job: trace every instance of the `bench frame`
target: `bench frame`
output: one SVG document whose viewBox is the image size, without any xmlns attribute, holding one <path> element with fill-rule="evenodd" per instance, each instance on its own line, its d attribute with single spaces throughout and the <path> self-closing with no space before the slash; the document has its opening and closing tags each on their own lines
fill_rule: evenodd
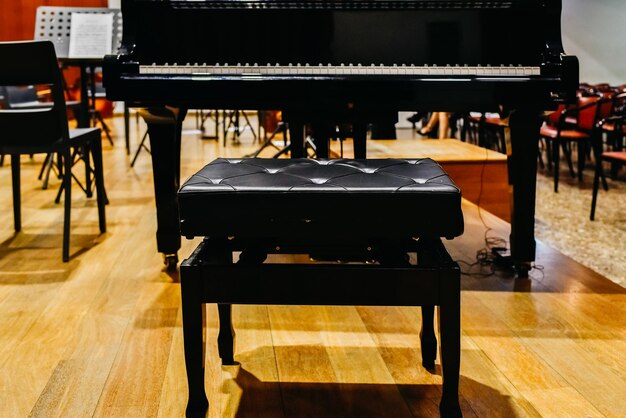
<svg viewBox="0 0 626 418">
<path fill-rule="evenodd" d="M 180 267 L 185 360 L 189 390 L 189 399 L 186 412 L 187 417 L 205 416 L 208 406 L 204 382 L 205 344 L 203 328 L 206 303 L 217 303 L 219 316 L 218 350 L 224 366 L 234 364 L 234 348 L 235 336 L 230 312 L 234 304 L 397 306 L 422 306 L 422 328 L 420 334 L 422 350 L 422 365 L 429 370 L 434 369 L 437 347 L 434 325 L 435 306 L 439 306 L 440 351 L 443 374 L 443 387 L 440 407 L 441 415 L 447 417 L 461 416 L 458 394 L 460 359 L 460 268 L 450 257 L 439 238 L 405 238 L 382 242 L 377 245 L 360 242 L 329 247 L 305 241 L 284 243 L 276 240 L 239 240 L 231 237 L 206 238 Z M 267 254 L 315 254 L 317 250 L 327 254 L 344 254 L 348 259 L 379 260 L 378 264 L 290 264 L 264 263 Z M 409 264 L 406 253 L 416 253 L 417 265 Z M 233 263 L 233 251 L 242 251 L 238 263 Z"/>
</svg>

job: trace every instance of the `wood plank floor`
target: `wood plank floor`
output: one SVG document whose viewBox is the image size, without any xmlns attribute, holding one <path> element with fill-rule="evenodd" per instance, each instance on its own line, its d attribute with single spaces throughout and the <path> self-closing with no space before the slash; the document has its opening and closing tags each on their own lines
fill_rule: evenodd
<svg viewBox="0 0 626 418">
<path fill-rule="evenodd" d="M 13 231 L 9 164 L 0 169 L 0 417 L 182 417 L 186 401 L 178 275 L 165 273 L 156 250 L 154 209 L 150 157 L 142 152 L 134 169 L 124 150 L 121 119 L 112 120 L 115 146 L 104 143 L 106 187 L 111 204 L 107 207 L 107 234 L 98 235 L 96 204 L 75 188 L 72 210 L 71 262 L 61 263 L 62 206 L 53 203 L 60 182 L 53 178 L 49 190 L 42 190 L 37 177 L 43 156 L 22 157 L 23 230 L 17 236 Z M 539 243 L 537 265 L 530 280 L 515 280 L 504 271 L 492 276 L 466 275 L 462 277 L 462 359 L 460 393 L 465 417 L 588 416 L 626 417 L 626 290 L 550 248 Z M 236 359 L 241 365 L 222 368 L 216 360 L 217 308 L 207 306 L 207 384 L 211 417 L 437 417 L 441 379 L 439 367 L 433 375 L 420 367 L 419 331 L 420 313 L 418 308 L 235 306 L 234 323 L 237 334 Z M 464 205 L 466 232 L 462 237 L 446 244 L 455 259 L 474 262 L 477 251 L 485 247 L 485 236 L 508 238 L 508 224 L 468 203 Z M 247 132 L 238 147 L 200 140 L 194 133 L 183 136 L 182 177 L 186 177 L 216 156 L 239 156 L 254 149 Z M 181 256 L 189 255 L 198 241 L 183 241 Z M 136 147 L 142 128 L 133 126 L 132 145 Z M 475 265 L 471 272 L 486 271 Z"/>
</svg>

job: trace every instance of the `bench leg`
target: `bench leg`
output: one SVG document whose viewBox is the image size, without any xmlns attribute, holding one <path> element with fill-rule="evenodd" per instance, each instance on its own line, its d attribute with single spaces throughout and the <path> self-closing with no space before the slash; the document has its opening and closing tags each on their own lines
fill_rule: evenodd
<svg viewBox="0 0 626 418">
<path fill-rule="evenodd" d="M 437 346 L 437 340 L 434 328 L 434 305 L 422 306 L 422 327 L 420 331 L 420 338 L 422 354 L 422 366 L 428 370 L 433 370 L 435 365 Z M 432 239 L 424 238 L 420 240 L 417 253 L 418 259 L 418 263 L 420 267 L 433 267 L 438 265 L 438 257 L 435 248 L 441 246 L 439 239 Z"/>
<path fill-rule="evenodd" d="M 443 388 L 440 409 L 442 417 L 462 417 L 458 396 L 460 365 L 460 274 L 458 270 L 448 270 L 441 273 L 441 303 L 439 311 L 439 323 L 441 335 L 441 359 L 443 374 Z"/>
<path fill-rule="evenodd" d="M 182 270 L 181 275 L 181 285 L 184 351 L 189 393 L 189 397 L 186 412 L 186 417 L 204 417 L 208 408 L 208 400 L 206 396 L 204 383 L 205 343 L 203 334 L 204 316 L 205 310 L 200 298 L 201 292 L 201 283 L 200 278 L 190 270 L 186 271 Z"/>
<path fill-rule="evenodd" d="M 428 370 L 432 370 L 435 368 L 435 364 L 437 347 L 437 341 L 434 328 L 434 311 L 435 307 L 432 305 L 427 306 L 422 306 L 422 326 L 420 332 L 420 337 L 422 356 L 422 366 Z"/>
<path fill-rule="evenodd" d="M 232 304 L 222 303 L 218 305 L 219 324 L 218 345 L 218 352 L 222 361 L 222 365 L 233 365 L 237 364 L 234 359 L 235 335 L 234 329 L 232 325 Z M 247 265 L 261 265 L 266 258 L 268 254 L 252 251 L 248 251 L 244 250 L 241 254 L 238 264 Z M 215 251 L 216 256 L 219 264 L 231 264 L 233 260 L 231 252 L 223 248 Z"/>
<path fill-rule="evenodd" d="M 236 364 L 234 360 L 234 351 L 235 335 L 232 323 L 232 304 L 218 304 L 219 325 L 218 344 L 218 349 L 219 355 L 222 361 L 222 365 L 232 365 Z"/>
</svg>

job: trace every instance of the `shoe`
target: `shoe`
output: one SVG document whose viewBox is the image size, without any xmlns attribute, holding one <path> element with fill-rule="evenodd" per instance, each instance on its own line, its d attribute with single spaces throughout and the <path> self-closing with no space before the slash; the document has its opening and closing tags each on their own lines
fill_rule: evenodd
<svg viewBox="0 0 626 418">
<path fill-rule="evenodd" d="M 414 113 L 413 115 L 405 119 L 409 122 L 413 124 L 415 124 L 420 120 L 422 116 L 418 113 Z"/>
<path fill-rule="evenodd" d="M 418 128 L 417 133 L 423 136 L 428 136 L 432 131 L 433 130 L 426 127 L 423 127 L 419 129 Z"/>
</svg>

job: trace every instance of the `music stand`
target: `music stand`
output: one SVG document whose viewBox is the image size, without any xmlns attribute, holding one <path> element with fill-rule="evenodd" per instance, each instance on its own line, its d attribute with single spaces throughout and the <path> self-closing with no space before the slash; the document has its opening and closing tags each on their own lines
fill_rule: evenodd
<svg viewBox="0 0 626 418">
<path fill-rule="evenodd" d="M 242 132 L 249 128 L 253 136 L 255 143 L 258 138 L 246 113 L 243 111 L 237 109 L 229 112 L 228 117 L 228 124 L 226 121 L 226 110 L 224 110 L 223 140 L 223 145 L 226 146 L 227 144 L 227 137 L 229 129 L 233 126 L 234 134 L 233 139 L 234 143 L 239 143 L 239 139 Z M 245 123 L 242 129 L 240 125 L 240 117 L 243 117 Z"/>
<path fill-rule="evenodd" d="M 80 66 L 81 94 L 80 116 L 77 120 L 79 128 L 90 127 L 90 110 L 95 107 L 95 67 L 102 65 L 103 58 L 82 58 L 69 56 L 71 23 L 72 13 L 99 14 L 113 14 L 112 47 L 111 53 L 115 53 L 121 44 L 122 32 L 122 15 L 120 9 L 79 7 L 41 6 L 37 8 L 34 36 L 34 40 L 47 40 L 53 43 L 57 57 L 64 65 Z M 92 99 L 92 104 L 88 103 L 90 94 Z M 91 70 L 90 76 L 87 75 L 87 69 Z"/>
<path fill-rule="evenodd" d="M 199 128 L 202 132 L 202 139 L 213 139 L 217 140 L 219 136 L 219 110 L 215 109 L 216 110 L 210 110 L 206 113 L 200 108 L 199 120 L 200 124 Z M 208 119 L 213 118 L 215 121 L 215 135 L 206 133 L 206 129 L 205 125 Z"/>
<path fill-rule="evenodd" d="M 95 73 L 95 67 L 101 66 L 104 58 L 82 58 L 69 56 L 71 21 L 73 13 L 97 14 L 113 14 L 111 53 L 115 53 L 121 44 L 122 32 L 122 12 L 118 9 L 83 7 L 40 6 L 37 8 L 34 32 L 34 40 L 47 40 L 53 43 L 58 60 L 64 65 L 76 66 L 80 67 L 80 86 L 81 98 L 77 120 L 79 128 L 90 128 L 91 110 L 95 111 L 96 90 Z M 52 157 L 46 171 L 46 180 L 52 165 Z M 101 119 L 107 137 L 111 140 L 106 126 Z M 89 161 L 85 159 L 85 164 L 89 167 Z M 89 78 L 86 69 L 90 69 Z M 91 95 L 92 103 L 88 102 Z M 87 185 L 91 183 L 88 178 Z"/>
<path fill-rule="evenodd" d="M 117 9 L 86 7 L 71 7 L 39 6 L 36 13 L 35 40 L 48 40 L 53 42 L 56 54 L 59 59 L 70 59 L 69 54 L 70 33 L 71 25 L 71 17 L 73 13 L 113 14 L 112 51 L 113 54 L 118 49 L 121 43 L 122 33 L 122 17 L 121 10 Z M 96 62 L 102 62 L 102 59 L 92 59 Z"/>
<path fill-rule="evenodd" d="M 277 126 L 271 134 L 265 140 L 261 146 L 254 152 L 250 154 L 245 155 L 244 158 L 257 157 L 263 150 L 269 146 L 274 147 L 277 151 L 281 151 L 287 147 L 288 137 L 288 127 L 285 122 L 279 121 Z M 275 136 L 280 133 L 283 135 L 284 146 L 283 148 L 277 147 L 273 142 Z"/>
</svg>

